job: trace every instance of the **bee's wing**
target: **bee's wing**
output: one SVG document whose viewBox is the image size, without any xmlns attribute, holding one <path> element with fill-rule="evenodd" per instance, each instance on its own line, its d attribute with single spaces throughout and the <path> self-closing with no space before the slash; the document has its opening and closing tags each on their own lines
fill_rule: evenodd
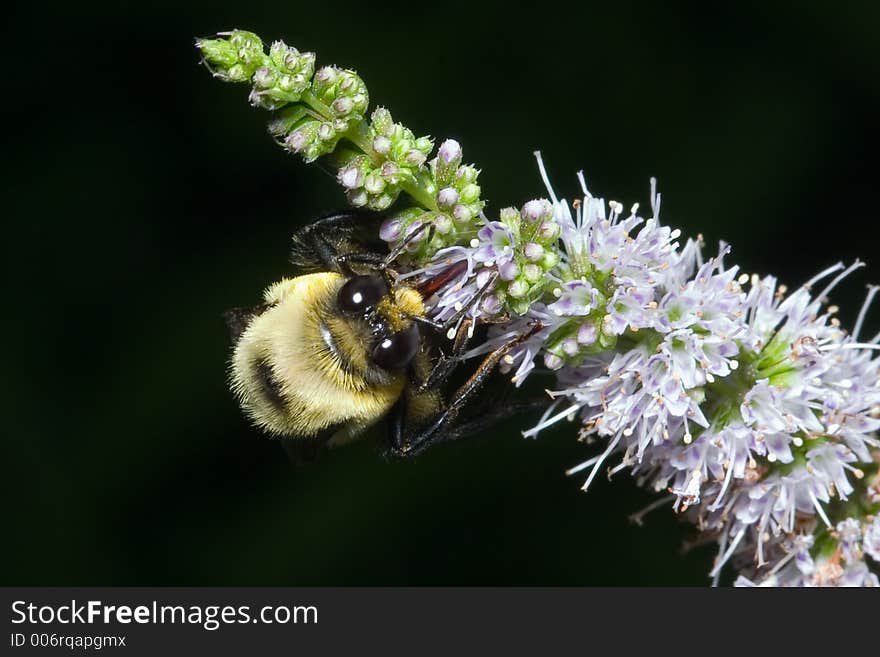
<svg viewBox="0 0 880 657">
<path fill-rule="evenodd" d="M 387 252 L 387 246 L 379 237 L 379 227 L 385 216 L 374 212 L 348 211 L 325 216 L 299 229 L 293 234 L 290 256 L 290 261 L 303 273 L 322 271 L 340 271 L 336 260 L 340 254 L 383 254 Z"/>
<path fill-rule="evenodd" d="M 269 307 L 267 303 L 261 305 L 249 308 L 235 308 L 228 310 L 223 313 L 223 317 L 227 327 L 231 343 L 235 345 L 253 318 L 263 313 Z"/>
</svg>

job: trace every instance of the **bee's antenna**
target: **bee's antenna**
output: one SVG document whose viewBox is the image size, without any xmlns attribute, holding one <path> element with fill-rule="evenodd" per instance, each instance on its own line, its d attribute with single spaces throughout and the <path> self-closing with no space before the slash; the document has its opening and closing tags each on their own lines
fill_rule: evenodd
<svg viewBox="0 0 880 657">
<path fill-rule="evenodd" d="M 423 223 L 411 233 L 394 248 L 390 252 L 386 258 L 383 267 L 387 268 L 406 250 L 407 246 L 417 238 L 427 229 L 430 231 L 425 241 L 429 241 L 433 236 L 434 227 L 433 224 Z"/>
</svg>

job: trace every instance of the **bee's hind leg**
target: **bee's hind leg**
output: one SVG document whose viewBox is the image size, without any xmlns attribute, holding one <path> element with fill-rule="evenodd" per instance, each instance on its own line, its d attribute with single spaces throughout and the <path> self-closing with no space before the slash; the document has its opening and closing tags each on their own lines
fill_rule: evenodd
<svg viewBox="0 0 880 657">
<path fill-rule="evenodd" d="M 433 444 L 450 440 L 450 436 L 455 436 L 454 423 L 463 407 L 478 393 L 501 360 L 505 356 L 515 347 L 527 340 L 544 327 L 539 321 L 533 325 L 528 331 L 510 340 L 487 355 L 472 375 L 455 393 L 448 406 L 429 424 L 410 436 L 405 425 L 406 411 L 406 402 L 404 397 L 399 401 L 392 419 L 390 440 L 392 453 L 397 456 L 406 457 L 417 455 Z"/>
</svg>

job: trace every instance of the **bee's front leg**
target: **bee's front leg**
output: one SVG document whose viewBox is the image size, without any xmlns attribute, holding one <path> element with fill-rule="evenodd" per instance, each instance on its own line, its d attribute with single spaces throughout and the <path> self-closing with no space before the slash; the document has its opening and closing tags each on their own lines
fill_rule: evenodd
<svg viewBox="0 0 880 657">
<path fill-rule="evenodd" d="M 510 340 L 487 355 L 472 375 L 455 393 L 448 406 L 429 424 L 413 435 L 409 436 L 406 425 L 406 402 L 404 397 L 398 402 L 392 419 L 390 440 L 392 453 L 400 457 L 410 457 L 420 453 L 436 442 L 444 441 L 463 407 L 478 393 L 501 360 L 505 356 L 515 347 L 523 343 L 543 328 L 543 324 L 536 322 L 528 331 Z"/>
</svg>

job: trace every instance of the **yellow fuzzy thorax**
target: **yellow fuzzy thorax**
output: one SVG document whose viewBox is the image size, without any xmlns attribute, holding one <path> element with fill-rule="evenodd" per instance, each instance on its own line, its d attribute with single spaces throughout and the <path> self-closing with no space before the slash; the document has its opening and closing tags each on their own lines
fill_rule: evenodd
<svg viewBox="0 0 880 657">
<path fill-rule="evenodd" d="M 335 296 L 345 280 L 340 274 L 325 272 L 280 281 L 266 290 L 265 301 L 272 306 L 252 321 L 236 345 L 232 366 L 232 386 L 245 411 L 257 425 L 272 434 L 293 437 L 311 437 L 330 427 L 341 426 L 340 436 L 350 438 L 375 422 L 388 412 L 403 390 L 406 378 L 401 374 L 394 376 L 384 385 L 368 385 L 363 376 L 368 361 L 364 341 L 351 324 L 333 313 Z M 261 377 L 260 363 L 280 389 L 280 400 L 271 398 Z M 402 296 L 409 309 L 414 309 L 410 294 Z"/>
</svg>

